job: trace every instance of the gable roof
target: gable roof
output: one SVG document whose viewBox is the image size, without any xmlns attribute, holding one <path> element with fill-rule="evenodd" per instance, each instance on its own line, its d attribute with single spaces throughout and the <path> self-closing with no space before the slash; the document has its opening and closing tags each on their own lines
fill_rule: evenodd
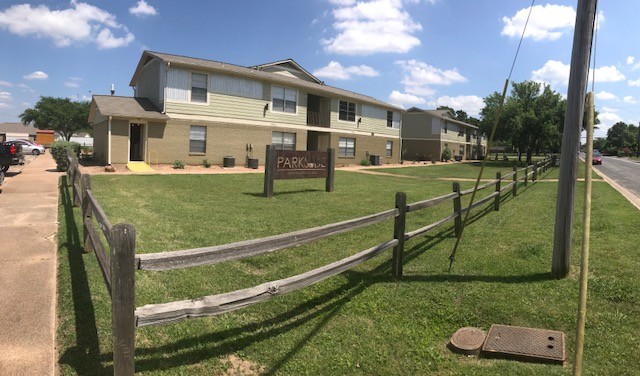
<svg viewBox="0 0 640 376">
<path fill-rule="evenodd" d="M 312 81 L 318 84 L 323 84 L 323 82 L 314 76 L 306 70 L 300 65 L 296 62 L 292 58 L 287 59 L 269 63 L 258 65 L 251 67 L 251 68 L 260 70 L 264 70 L 265 68 L 281 66 L 279 67 L 291 68 L 300 72 L 310 79 Z"/>
<path fill-rule="evenodd" d="M 105 95 L 94 95 L 91 102 L 89 116 L 89 121 L 92 122 L 95 118 L 98 112 L 104 116 L 134 118 L 138 118 L 148 120 L 167 120 L 170 118 L 161 112 L 149 99 L 145 98 L 126 97 Z"/>
<path fill-rule="evenodd" d="M 412 107 L 405 111 L 408 113 L 421 113 L 430 115 L 438 118 L 445 121 L 465 126 L 471 128 L 478 129 L 478 127 L 474 125 L 464 122 L 458 120 L 453 117 L 451 111 L 447 110 L 426 110 L 415 107 Z"/>
<path fill-rule="evenodd" d="M 28 125 L 24 125 L 21 123 L 8 123 L 0 123 L 0 134 L 13 133 L 27 133 L 34 136 L 36 135 L 38 129 L 32 126 Z"/>
<path fill-rule="evenodd" d="M 333 96 L 356 101 L 361 103 L 372 104 L 385 108 L 401 112 L 403 109 L 369 96 L 334 87 L 315 82 L 311 82 L 296 78 L 252 68 L 216 61 L 150 51 L 144 51 L 139 62 L 129 85 L 134 87 L 143 67 L 155 57 L 166 63 L 178 65 L 187 68 L 204 70 L 231 74 L 240 76 L 303 89 L 312 94 L 328 94 Z M 290 64 L 293 60 L 289 59 L 278 62 L 265 64 L 266 67 L 285 62 Z"/>
</svg>

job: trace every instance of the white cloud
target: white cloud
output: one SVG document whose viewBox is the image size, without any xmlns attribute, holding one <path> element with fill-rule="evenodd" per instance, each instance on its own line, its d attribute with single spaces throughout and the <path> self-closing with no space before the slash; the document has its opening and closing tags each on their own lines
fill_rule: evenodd
<svg viewBox="0 0 640 376">
<path fill-rule="evenodd" d="M 571 33 L 575 22 L 576 14 L 574 9 L 570 6 L 546 4 L 547 5 L 535 5 L 531 11 L 531 15 L 526 29 L 525 38 L 529 37 L 535 40 L 557 40 L 565 33 Z M 501 18 L 504 24 L 501 34 L 510 37 L 520 37 L 529 13 L 530 7 L 519 10 L 512 18 L 506 17 Z M 604 17 L 599 17 L 600 21 Z"/>
<path fill-rule="evenodd" d="M 394 90 L 390 94 L 388 98 L 389 103 L 393 104 L 400 107 L 405 108 L 408 106 L 414 106 L 426 103 L 426 101 L 421 97 L 405 93 L 402 93 L 398 91 Z"/>
<path fill-rule="evenodd" d="M 368 55 L 376 53 L 404 53 L 421 44 L 420 40 L 413 35 L 416 32 L 422 30 L 422 26 L 413 20 L 409 13 L 404 10 L 402 1 L 396 0 L 348 1 L 340 1 L 332 0 L 332 4 L 339 5 L 332 12 L 336 21 L 333 25 L 333 29 L 338 34 L 334 37 L 320 41 L 324 46 L 325 52 L 348 55 Z"/>
<path fill-rule="evenodd" d="M 7 92 L 0 92 L 0 100 L 12 100 L 12 96 L 11 93 Z"/>
<path fill-rule="evenodd" d="M 555 86 L 556 85 L 566 86 L 568 83 L 570 68 L 570 66 L 559 61 L 552 60 L 548 60 L 543 67 L 539 69 L 532 72 L 532 80 L 540 82 L 546 82 L 551 84 Z"/>
<path fill-rule="evenodd" d="M 74 102 L 89 101 L 91 101 L 92 98 L 90 96 L 84 95 L 76 95 L 69 98 L 69 99 Z"/>
<path fill-rule="evenodd" d="M 326 66 L 318 69 L 313 72 L 314 75 L 318 77 L 342 80 L 347 80 L 357 76 L 375 77 L 380 74 L 370 66 L 363 65 L 344 67 L 337 61 L 332 61 Z"/>
<path fill-rule="evenodd" d="M 412 59 L 407 61 L 396 61 L 396 63 L 402 67 L 405 73 L 402 83 L 406 85 L 414 86 L 435 85 L 450 85 L 454 83 L 460 83 L 469 81 L 458 72 L 456 68 L 448 70 L 442 70 L 434 67 L 426 63 Z"/>
<path fill-rule="evenodd" d="M 66 86 L 72 88 L 76 88 L 80 87 L 80 84 L 82 80 L 83 79 L 75 77 L 71 77 L 63 84 Z"/>
<path fill-rule="evenodd" d="M 600 124 L 598 125 L 599 129 L 599 133 L 603 133 L 606 137 L 606 131 L 613 125 L 618 122 L 624 121 L 617 113 L 613 112 L 607 112 L 604 107 L 598 114 L 598 119 L 600 120 Z"/>
<path fill-rule="evenodd" d="M 117 37 L 113 35 L 110 29 L 102 29 L 96 38 L 96 42 L 100 50 L 101 49 L 108 49 L 126 46 L 131 43 L 134 39 L 133 34 L 129 33 L 123 37 Z"/>
<path fill-rule="evenodd" d="M 13 84 L 9 82 L 5 81 L 1 81 L 0 79 L 0 86 L 11 87 L 13 87 Z"/>
<path fill-rule="evenodd" d="M 611 66 L 607 66 L 596 68 L 595 73 L 595 78 L 593 75 L 593 69 L 590 69 L 589 73 L 590 77 L 594 77 L 596 82 L 616 82 L 624 80 L 625 76 L 618 70 L 616 66 L 612 65 Z"/>
<path fill-rule="evenodd" d="M 628 85 L 632 87 L 640 87 L 640 79 L 636 80 L 630 80 L 628 81 Z"/>
<path fill-rule="evenodd" d="M 635 57 L 633 56 L 628 56 L 626 60 L 626 64 L 628 65 L 632 65 L 634 63 L 635 59 Z"/>
<path fill-rule="evenodd" d="M 0 103 L 0 109 L 9 109 L 13 107 L 12 105 L 5 103 Z"/>
<path fill-rule="evenodd" d="M 478 96 L 474 95 L 469 95 L 467 96 L 459 96 L 453 97 L 447 96 L 443 96 L 436 99 L 435 104 L 438 106 L 447 106 L 452 108 L 456 110 L 462 110 L 466 112 L 471 116 L 479 116 L 481 110 L 484 108 L 485 104 L 482 98 Z"/>
<path fill-rule="evenodd" d="M 356 3 L 356 0 L 329 0 L 330 3 L 335 5 L 342 6 L 350 6 Z"/>
<path fill-rule="evenodd" d="M 55 46 L 63 47 L 80 42 L 95 42 L 100 35 L 104 35 L 105 29 L 109 34 L 113 34 L 111 30 L 122 29 L 127 36 L 119 38 L 129 42 L 133 40 L 133 35 L 128 32 L 125 26 L 118 23 L 114 15 L 97 7 L 73 0 L 70 3 L 71 7 L 63 10 L 52 10 L 43 4 L 33 7 L 29 4 L 14 5 L 0 13 L 0 29 L 5 29 L 14 34 L 22 36 L 34 36 L 38 38 L 51 38 Z"/>
<path fill-rule="evenodd" d="M 154 16 L 158 14 L 156 9 L 152 6 L 148 4 L 145 0 L 139 0 L 136 6 L 129 8 L 129 12 L 134 15 L 140 17 L 150 16 Z"/>
<path fill-rule="evenodd" d="M 633 104 L 637 103 L 633 96 L 625 96 L 623 99 L 624 103 Z"/>
<path fill-rule="evenodd" d="M 631 69 L 633 71 L 639 70 L 640 68 L 640 62 L 639 62 L 634 65 L 633 66 Z"/>
<path fill-rule="evenodd" d="M 44 73 L 46 72 L 38 71 L 36 71 L 22 77 L 27 80 L 45 80 L 48 78 L 48 74 Z"/>
<path fill-rule="evenodd" d="M 615 94 L 604 91 L 600 91 L 599 93 L 595 94 L 596 98 L 602 100 L 612 100 L 617 99 L 617 96 Z"/>
</svg>

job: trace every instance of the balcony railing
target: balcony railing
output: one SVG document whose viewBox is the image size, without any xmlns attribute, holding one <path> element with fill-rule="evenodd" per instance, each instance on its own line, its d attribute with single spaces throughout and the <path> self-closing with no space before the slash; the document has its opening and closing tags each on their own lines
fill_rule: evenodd
<svg viewBox="0 0 640 376">
<path fill-rule="evenodd" d="M 307 113 L 307 125 L 322 127 L 330 127 L 330 113 L 324 113 L 316 111 L 312 111 L 308 110 Z"/>
</svg>

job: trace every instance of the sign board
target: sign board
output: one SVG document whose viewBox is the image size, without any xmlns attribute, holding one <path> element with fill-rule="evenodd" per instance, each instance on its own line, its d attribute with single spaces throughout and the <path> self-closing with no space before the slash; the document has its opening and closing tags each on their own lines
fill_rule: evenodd
<svg viewBox="0 0 640 376">
<path fill-rule="evenodd" d="M 275 150 L 276 168 L 275 179 L 289 179 L 312 178 L 326 178 L 328 173 L 327 170 L 328 152 L 310 151 L 301 151 Z"/>
<path fill-rule="evenodd" d="M 317 151 L 302 151 L 276 150 L 274 145 L 267 145 L 266 150 L 264 188 L 264 197 L 273 197 L 274 180 L 279 179 L 326 178 L 326 192 L 333 192 L 335 154 L 333 149 L 329 149 L 325 152 Z"/>
</svg>

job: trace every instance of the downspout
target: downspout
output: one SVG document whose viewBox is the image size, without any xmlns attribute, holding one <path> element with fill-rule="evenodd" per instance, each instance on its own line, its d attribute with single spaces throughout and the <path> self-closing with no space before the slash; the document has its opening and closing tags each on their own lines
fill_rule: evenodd
<svg viewBox="0 0 640 376">
<path fill-rule="evenodd" d="M 108 141 L 107 160 L 107 165 L 111 166 L 111 140 L 112 120 L 112 116 L 109 116 L 108 121 Z"/>
<path fill-rule="evenodd" d="M 162 113 L 165 114 L 166 114 L 166 102 L 167 96 L 168 76 L 168 71 L 171 64 L 172 63 L 168 62 L 166 63 L 165 78 L 165 83 L 163 89 L 163 108 Z"/>
</svg>

